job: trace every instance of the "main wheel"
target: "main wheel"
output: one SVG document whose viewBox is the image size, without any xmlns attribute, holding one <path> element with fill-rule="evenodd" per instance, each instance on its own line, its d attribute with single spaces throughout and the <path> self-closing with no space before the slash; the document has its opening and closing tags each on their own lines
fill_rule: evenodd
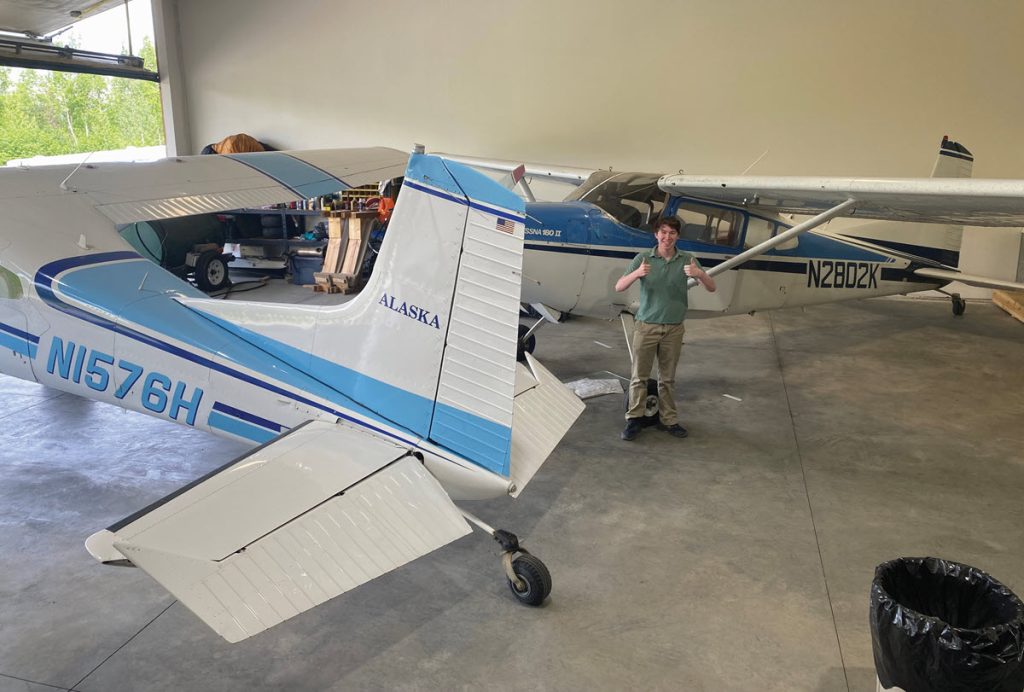
<svg viewBox="0 0 1024 692">
<path fill-rule="evenodd" d="M 655 425 L 659 422 L 659 411 L 660 407 L 658 393 L 658 384 L 656 380 L 652 379 L 648 379 L 647 384 L 647 391 L 644 403 L 643 415 L 637 419 L 642 426 L 647 427 Z M 630 406 L 629 395 L 629 388 L 627 386 L 624 398 L 624 407 L 628 411 Z"/>
<path fill-rule="evenodd" d="M 195 265 L 195 277 L 197 286 L 205 292 L 211 292 L 219 290 L 227 286 L 229 282 L 227 266 L 218 250 L 207 250 L 200 255 Z"/>
<path fill-rule="evenodd" d="M 961 316 L 964 314 L 966 307 L 966 302 L 958 295 L 952 296 L 952 311 L 954 316 Z"/>
<path fill-rule="evenodd" d="M 521 362 L 525 361 L 525 353 L 533 353 L 536 343 L 536 338 L 532 333 L 528 338 L 524 340 L 524 336 L 529 332 L 529 328 L 525 325 L 520 324 L 518 329 L 517 352 L 517 361 Z"/>
<path fill-rule="evenodd" d="M 513 581 L 508 579 L 509 587 L 516 598 L 525 605 L 538 606 L 550 595 L 552 584 L 550 573 L 542 561 L 531 554 L 523 553 L 513 560 L 512 567 L 515 573 L 523 583 L 523 589 L 517 589 Z"/>
</svg>

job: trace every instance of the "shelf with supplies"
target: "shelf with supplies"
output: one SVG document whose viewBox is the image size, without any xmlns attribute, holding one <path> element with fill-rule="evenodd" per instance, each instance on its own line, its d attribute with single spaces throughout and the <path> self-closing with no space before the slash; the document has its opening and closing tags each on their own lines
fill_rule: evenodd
<svg viewBox="0 0 1024 692">
<path fill-rule="evenodd" d="M 231 268 L 264 271 L 279 271 L 291 274 L 293 283 L 313 286 L 317 291 L 353 293 L 362 287 L 362 272 L 371 233 L 379 226 L 378 213 L 375 209 L 359 209 L 353 210 L 245 209 L 228 212 L 236 219 L 228 250 L 236 256 Z M 323 235 L 313 240 L 305 230 L 306 219 L 311 216 L 319 217 Z M 252 219 L 259 219 L 258 234 Z M 240 224 L 238 219 L 248 219 Z"/>
</svg>

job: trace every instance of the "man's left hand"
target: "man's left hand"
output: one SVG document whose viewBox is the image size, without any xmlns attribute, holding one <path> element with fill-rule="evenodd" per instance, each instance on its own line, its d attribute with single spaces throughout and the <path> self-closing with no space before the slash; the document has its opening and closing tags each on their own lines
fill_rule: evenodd
<svg viewBox="0 0 1024 692">
<path fill-rule="evenodd" d="M 700 279 L 704 273 L 703 270 L 698 267 L 695 260 L 691 260 L 691 263 L 685 266 L 684 269 L 685 272 L 688 277 Z"/>
</svg>

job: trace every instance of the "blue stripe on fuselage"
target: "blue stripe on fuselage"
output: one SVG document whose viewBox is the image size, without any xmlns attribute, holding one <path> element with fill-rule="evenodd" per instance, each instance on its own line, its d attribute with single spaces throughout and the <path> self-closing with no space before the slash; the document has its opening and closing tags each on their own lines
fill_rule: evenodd
<svg viewBox="0 0 1024 692">
<path fill-rule="evenodd" d="M 431 399 L 364 375 L 359 372 L 213 316 L 203 313 L 204 317 L 241 339 L 251 342 L 261 350 L 288 364 L 302 364 L 302 369 L 319 382 L 331 382 L 340 391 L 361 401 L 373 402 L 388 413 L 388 419 L 425 438 L 430 431 L 432 414 L 436 425 L 440 420 L 451 435 L 441 446 L 460 454 L 484 467 L 508 476 L 511 428 L 439 402 Z"/>
<path fill-rule="evenodd" d="M 38 344 L 39 340 L 39 337 L 19 329 L 11 325 L 1 322 L 0 323 L 0 331 L 7 332 L 11 335 L 31 343 Z"/>
<path fill-rule="evenodd" d="M 215 411 L 225 414 L 270 430 L 276 433 L 280 433 L 284 428 L 282 425 L 256 415 L 217 401 L 212 408 Z"/>
<path fill-rule="evenodd" d="M 307 394 L 326 400 L 379 423 L 394 424 L 287 364 L 274 359 L 251 344 L 232 338 L 209 320 L 171 299 L 168 293 L 205 297 L 202 293 L 132 251 L 79 256 L 53 262 L 40 268 L 35 278 L 37 292 L 42 300 L 54 309 L 199 365 L 362 426 L 406 444 L 411 444 L 409 439 L 389 432 L 347 413 L 268 382 L 264 378 L 272 378 Z M 255 376 L 64 302 L 53 291 L 52 285 L 57 275 L 62 292 L 70 292 L 83 302 L 107 313 L 125 306 L 125 296 L 137 296 L 141 278 L 145 277 L 144 289 L 162 287 L 159 293 L 132 304 L 133 319 L 140 325 L 164 336 L 179 340 L 211 355 L 222 356 L 234 363 L 261 374 Z M 97 295 L 85 295 L 78 283 L 79 275 L 86 270 L 95 270 L 106 279 L 95 285 Z M 102 266 L 87 266 L 106 262 L 115 262 Z M 117 262 L 125 259 L 134 259 L 138 262 Z"/>
<path fill-rule="evenodd" d="M 35 277 L 37 292 L 43 301 L 57 310 L 186 360 L 356 424 L 405 444 L 415 444 L 415 438 L 423 437 L 406 428 L 406 437 L 392 433 L 352 415 L 357 414 L 380 424 L 404 428 L 402 423 L 381 415 L 325 384 L 320 376 L 327 377 L 341 367 L 325 360 L 323 369 L 313 376 L 242 338 L 233 337 L 231 333 L 242 329 L 234 325 L 227 331 L 210 317 L 196 312 L 173 300 L 173 294 L 204 298 L 204 294 L 133 252 L 115 252 L 81 256 L 60 260 L 41 267 Z M 64 302 L 52 289 L 56 280 L 62 293 L 108 314 L 122 314 L 128 321 L 212 355 L 221 356 L 241 367 L 260 373 L 255 376 Z M 407 406 L 407 421 L 423 415 L 425 398 L 351 371 L 361 378 L 359 388 L 369 396 L 393 396 L 401 399 L 400 406 Z M 508 469 L 507 455 L 500 459 L 483 449 L 479 457 L 468 457 L 471 461 L 491 470 Z M 272 379 L 303 392 L 307 397 L 285 389 L 267 381 Z M 347 410 L 341 410 L 312 400 L 309 396 L 318 397 Z M 138 299 L 140 284 L 144 294 L 152 291 L 153 295 Z"/>
<path fill-rule="evenodd" d="M 261 444 L 275 438 L 278 434 L 263 428 L 225 415 L 216 411 L 211 411 L 208 418 L 208 425 L 212 428 L 224 431 L 229 433 Z"/>
<path fill-rule="evenodd" d="M 336 193 L 343 190 L 351 189 L 351 186 L 327 172 L 307 162 L 281 152 L 252 152 L 248 153 L 225 154 L 225 156 L 252 168 L 260 172 L 297 193 L 298 197 L 307 198 Z"/>
<path fill-rule="evenodd" d="M 12 336 L 5 332 L 0 332 L 0 347 L 10 350 L 33 359 L 36 357 L 37 349 L 37 345 L 20 338 Z"/>
<path fill-rule="evenodd" d="M 553 252 L 631 259 L 639 252 L 652 248 L 656 243 L 652 233 L 641 231 L 618 223 L 593 204 L 585 202 L 565 202 L 561 203 L 527 203 L 526 249 Z M 800 236 L 797 247 L 783 250 L 774 248 L 762 254 L 764 258 L 799 259 L 802 265 L 808 259 L 879 262 L 893 261 L 890 256 L 855 246 L 830 237 L 809 233 Z M 723 246 L 680 239 L 676 246 L 701 257 L 704 263 L 708 255 L 735 255 L 744 248 Z M 779 262 L 761 262 L 756 266 L 745 264 L 741 268 L 772 271 L 792 271 Z"/>
</svg>

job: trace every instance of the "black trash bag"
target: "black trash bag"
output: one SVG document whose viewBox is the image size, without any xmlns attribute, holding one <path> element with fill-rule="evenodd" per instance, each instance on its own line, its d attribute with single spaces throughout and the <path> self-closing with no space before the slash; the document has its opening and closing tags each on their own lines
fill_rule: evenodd
<svg viewBox="0 0 1024 692">
<path fill-rule="evenodd" d="M 1004 585 L 986 573 L 970 566 L 935 558 L 900 558 L 878 565 L 871 587 L 870 602 L 870 623 L 876 672 L 883 687 L 897 686 L 909 692 L 964 691 L 1021 692 L 1024 688 L 1024 603 Z"/>
</svg>

